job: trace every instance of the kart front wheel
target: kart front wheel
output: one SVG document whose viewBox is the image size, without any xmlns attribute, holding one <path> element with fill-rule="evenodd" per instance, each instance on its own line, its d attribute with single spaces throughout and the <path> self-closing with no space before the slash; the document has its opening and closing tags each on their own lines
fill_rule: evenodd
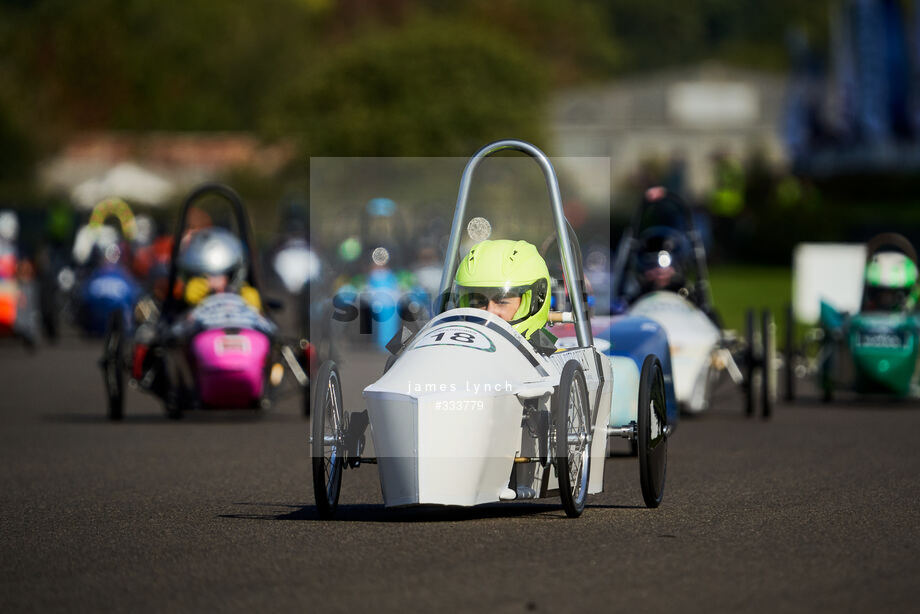
<svg viewBox="0 0 920 614">
<path fill-rule="evenodd" d="M 315 349 L 304 339 L 300 340 L 301 350 L 299 356 L 299 363 L 303 372 L 307 377 L 306 382 L 302 387 L 302 412 L 304 418 L 309 418 L 311 413 L 312 391 L 313 376 L 315 375 L 311 369 L 311 356 Z"/>
<path fill-rule="evenodd" d="M 313 486 L 317 510 L 320 518 L 329 518 L 334 515 L 338 502 L 344 465 L 345 437 L 344 415 L 340 377 L 336 364 L 332 361 L 325 361 L 319 370 L 313 386 L 315 396 L 311 414 Z"/>
<path fill-rule="evenodd" d="M 39 299 L 39 307 L 43 331 L 47 339 L 52 342 L 57 342 L 59 334 L 59 314 L 57 295 L 58 290 L 56 277 L 50 272 L 44 272 L 40 278 Z"/>
<path fill-rule="evenodd" d="M 173 420 L 179 420 L 183 418 L 184 413 L 183 408 L 185 400 L 179 389 L 179 384 L 176 377 L 164 355 L 160 357 L 158 368 L 163 403 L 168 419 Z"/>
<path fill-rule="evenodd" d="M 590 431 L 589 408 L 586 382 L 582 367 L 577 361 L 571 360 L 565 364 L 561 375 L 558 391 L 554 398 L 552 434 L 552 447 L 561 501 L 566 514 L 570 517 L 579 517 L 584 509 L 587 490 L 590 465 L 590 454 L 589 435 Z"/>
<path fill-rule="evenodd" d="M 637 432 L 641 490 L 645 504 L 650 508 L 658 507 L 662 501 L 666 475 L 668 440 L 666 396 L 662 369 L 659 359 L 653 355 L 648 355 L 644 361 L 640 375 L 638 403 Z"/>
<path fill-rule="evenodd" d="M 114 310 L 110 316 L 104 340 L 104 354 L 101 362 L 107 398 L 108 416 L 110 420 L 116 421 L 123 419 L 124 401 L 124 383 L 123 358 L 125 329 L 123 313 L 119 310 Z"/>
</svg>

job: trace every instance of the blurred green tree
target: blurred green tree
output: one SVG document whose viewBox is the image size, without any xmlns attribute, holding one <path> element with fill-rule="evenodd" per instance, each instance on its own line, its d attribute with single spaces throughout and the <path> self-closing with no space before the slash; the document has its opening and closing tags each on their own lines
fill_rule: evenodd
<svg viewBox="0 0 920 614">
<path fill-rule="evenodd" d="M 807 2 L 796 0 L 686 0 L 682 2 L 667 0 L 610 0 L 603 4 L 607 12 L 610 33 L 624 49 L 623 68 L 630 71 L 685 65 L 689 62 L 713 59 L 736 65 L 755 68 L 779 70 L 788 66 L 786 39 L 790 28 L 794 27 L 806 32 L 819 50 L 826 43 L 828 8 L 833 0 L 814 0 Z"/>
<path fill-rule="evenodd" d="M 2 17 L 12 24 L 5 63 L 14 71 L 20 83 L 27 83 L 36 125 L 60 133 L 73 129 L 184 130 L 208 130 L 247 129 L 255 125 L 262 95 L 279 76 L 295 70 L 312 47 L 311 38 L 312 11 L 302 0 L 263 0 L 256 5 L 247 3 L 217 3 L 200 0 L 164 4 L 147 0 L 43 0 L 21 8 L 4 8 Z"/>
<path fill-rule="evenodd" d="M 540 141 L 548 84 L 538 60 L 514 43 L 488 27 L 436 18 L 423 18 L 394 29 L 374 30 L 332 51 L 322 62 L 282 85 L 277 93 L 267 98 L 263 125 L 270 134 L 300 133 L 309 155 L 466 155 L 487 140 L 511 136 Z"/>
<path fill-rule="evenodd" d="M 666 0 L 475 0 L 450 4 L 435 0 L 263 0 L 255 4 L 193 0 L 166 3 L 150 0 L 10 0 L 0 3 L 0 122 L 5 128 L 7 152 L 17 160 L 31 160 L 58 146 L 73 130 L 262 130 L 271 135 L 301 134 L 307 151 L 317 154 L 462 154 L 491 138 L 513 135 L 540 141 L 544 107 L 551 88 L 607 78 L 618 73 L 717 58 L 743 65 L 780 68 L 785 62 L 785 33 L 790 23 L 805 26 L 819 49 L 829 0 L 802 3 L 797 0 L 690 0 L 676 4 Z"/>
<path fill-rule="evenodd" d="M 17 117 L 3 100 L 0 100 L 0 198 L 14 198 L 21 197 L 22 193 L 26 191 L 33 176 L 33 166 L 36 160 L 36 153 L 34 147 L 27 134 Z"/>
<path fill-rule="evenodd" d="M 556 0 L 471 0 L 459 4 L 461 14 L 474 23 L 490 24 L 518 44 L 528 49 L 539 58 L 553 86 L 563 86 L 586 81 L 605 79 L 621 67 L 622 53 L 618 41 L 612 36 L 606 25 L 602 3 L 579 0 L 562 1 Z"/>
</svg>

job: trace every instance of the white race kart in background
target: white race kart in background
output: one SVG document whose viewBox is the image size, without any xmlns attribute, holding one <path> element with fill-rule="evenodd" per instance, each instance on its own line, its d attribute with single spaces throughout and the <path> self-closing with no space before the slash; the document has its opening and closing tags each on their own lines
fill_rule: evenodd
<svg viewBox="0 0 920 614">
<path fill-rule="evenodd" d="M 698 414 L 711 408 L 713 389 L 723 373 L 727 373 L 733 382 L 743 387 L 745 414 L 753 416 L 758 400 L 763 417 L 769 417 L 776 397 L 776 335 L 772 315 L 768 310 L 762 311 L 759 326 L 755 326 L 754 310 L 747 311 L 745 336 L 740 339 L 734 331 L 722 330 L 711 297 L 705 249 L 700 234 L 695 228 L 690 210 L 677 194 L 658 187 L 649 190 L 634 215 L 620 242 L 613 272 L 613 298 L 627 298 L 626 314 L 653 319 L 665 329 L 670 347 L 674 390 L 681 413 Z M 681 275 L 683 284 L 678 288 L 670 287 L 642 293 L 638 261 L 641 255 L 658 259 L 663 266 L 675 266 Z M 660 245 L 660 251 L 649 250 L 649 245 Z"/>
</svg>

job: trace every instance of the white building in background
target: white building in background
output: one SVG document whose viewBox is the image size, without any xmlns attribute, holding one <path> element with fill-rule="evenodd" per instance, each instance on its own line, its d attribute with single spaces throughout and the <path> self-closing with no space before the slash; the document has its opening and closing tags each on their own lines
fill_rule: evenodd
<svg viewBox="0 0 920 614">
<path fill-rule="evenodd" d="M 297 153 L 293 142 L 265 143 L 248 133 L 91 132 L 77 135 L 62 146 L 61 150 L 40 165 L 38 174 L 41 187 L 47 192 L 68 194 L 78 206 L 89 207 L 106 196 L 119 196 L 134 204 L 157 206 L 181 198 L 194 186 L 204 181 L 214 180 L 236 169 L 247 169 L 264 176 L 272 176 L 291 161 Z"/>
<path fill-rule="evenodd" d="M 627 180 L 636 173 L 642 162 L 650 159 L 667 160 L 677 156 L 684 161 L 686 170 L 684 188 L 689 195 L 700 196 L 712 187 L 714 156 L 722 152 L 743 161 L 754 151 L 761 151 L 770 162 L 780 165 L 786 162 L 780 134 L 783 104 L 787 78 L 781 74 L 754 72 L 705 64 L 697 67 L 665 71 L 645 76 L 625 78 L 610 84 L 565 90 L 557 94 L 552 102 L 550 131 L 555 156 L 606 156 L 610 158 L 610 176 L 614 197 Z M 577 171 L 570 175 L 579 180 Z M 590 186 L 581 186 L 590 193 Z"/>
</svg>

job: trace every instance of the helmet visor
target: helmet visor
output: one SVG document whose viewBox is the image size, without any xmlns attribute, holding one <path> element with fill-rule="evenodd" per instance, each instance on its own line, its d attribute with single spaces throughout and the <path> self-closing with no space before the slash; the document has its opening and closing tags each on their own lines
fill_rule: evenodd
<svg viewBox="0 0 920 614">
<path fill-rule="evenodd" d="M 875 287 L 869 286 L 866 292 L 866 303 L 865 308 L 871 310 L 879 310 L 888 311 L 900 309 L 907 303 L 907 291 L 899 288 L 879 287 Z"/>
<path fill-rule="evenodd" d="M 457 305 L 461 307 L 480 308 L 487 308 L 490 302 L 499 302 L 505 299 L 521 297 L 526 292 L 530 290 L 530 286 L 483 287 L 465 286 L 457 286 Z"/>
</svg>

